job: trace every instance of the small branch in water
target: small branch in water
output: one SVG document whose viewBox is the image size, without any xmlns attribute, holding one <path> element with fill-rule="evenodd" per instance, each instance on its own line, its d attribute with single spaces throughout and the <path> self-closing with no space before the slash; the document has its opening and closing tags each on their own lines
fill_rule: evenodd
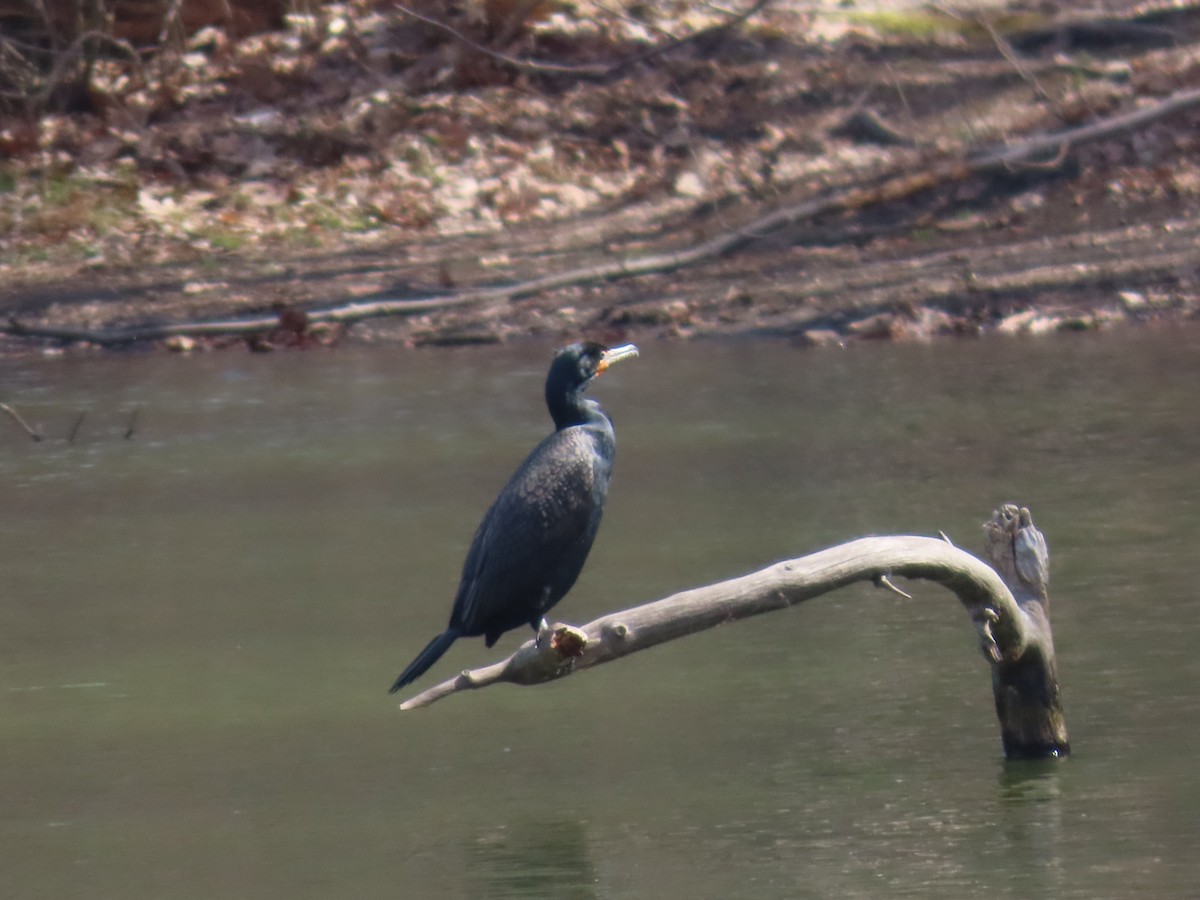
<svg viewBox="0 0 1200 900">
<path fill-rule="evenodd" d="M 129 440 L 134 436 L 139 413 L 140 411 L 140 407 L 134 407 L 131 412 L 124 435 L 124 440 Z"/>
<path fill-rule="evenodd" d="M 0 411 L 2 411 L 12 418 L 29 436 L 34 442 L 40 442 L 43 438 L 39 429 L 35 429 L 27 423 L 13 407 L 5 403 L 0 403 Z"/>
<path fill-rule="evenodd" d="M 80 412 L 76 418 L 68 436 L 68 443 L 73 444 L 80 428 L 86 416 L 86 410 Z"/>
</svg>

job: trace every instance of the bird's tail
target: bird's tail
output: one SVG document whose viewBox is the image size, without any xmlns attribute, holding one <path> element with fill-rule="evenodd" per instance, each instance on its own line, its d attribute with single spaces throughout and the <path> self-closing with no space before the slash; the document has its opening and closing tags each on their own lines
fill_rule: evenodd
<svg viewBox="0 0 1200 900">
<path fill-rule="evenodd" d="M 437 661 L 460 635 L 458 631 L 452 628 L 435 637 L 406 668 L 391 687 L 388 693 L 394 693 L 407 684 L 417 679 Z"/>
</svg>

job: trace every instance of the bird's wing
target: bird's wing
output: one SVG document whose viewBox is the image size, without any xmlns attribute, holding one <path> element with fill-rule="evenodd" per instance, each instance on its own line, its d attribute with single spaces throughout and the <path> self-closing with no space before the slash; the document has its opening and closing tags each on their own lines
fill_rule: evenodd
<svg viewBox="0 0 1200 900">
<path fill-rule="evenodd" d="M 550 600 L 557 601 L 578 575 L 598 522 L 596 486 L 598 474 L 587 436 L 573 429 L 555 433 L 539 444 L 508 482 L 482 520 L 465 562 L 452 620 L 471 634 L 496 627 L 500 618 L 505 629 L 515 627 L 530 618 L 547 588 L 559 594 Z"/>
</svg>

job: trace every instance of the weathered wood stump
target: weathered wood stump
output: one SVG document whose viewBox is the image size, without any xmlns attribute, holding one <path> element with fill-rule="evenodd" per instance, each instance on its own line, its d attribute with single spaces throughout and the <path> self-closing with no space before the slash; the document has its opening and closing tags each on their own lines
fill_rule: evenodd
<svg viewBox="0 0 1200 900">
<path fill-rule="evenodd" d="M 985 652 L 991 662 L 994 696 L 1006 758 L 1015 759 L 1066 756 L 1070 750 L 1060 694 L 1049 614 L 1049 556 L 1045 539 L 1034 525 L 1028 509 L 1007 505 L 997 510 L 985 525 L 985 552 L 993 567 L 1000 573 L 1026 618 L 1027 645 L 1020 656 L 995 658 L 986 645 Z"/>
</svg>

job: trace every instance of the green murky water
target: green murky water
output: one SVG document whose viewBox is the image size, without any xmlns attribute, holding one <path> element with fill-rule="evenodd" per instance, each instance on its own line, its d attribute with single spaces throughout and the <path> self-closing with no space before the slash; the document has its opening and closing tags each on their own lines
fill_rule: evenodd
<svg viewBox="0 0 1200 900">
<path fill-rule="evenodd" d="M 951 595 L 921 584 L 912 603 L 862 587 L 670 645 L 547 687 L 496 687 L 401 716 L 385 691 L 398 671 L 444 623 L 476 520 L 513 467 L 549 426 L 540 398 L 548 346 L 455 351 L 345 350 L 317 353 L 61 360 L 0 364 L 0 393 L 43 425 L 51 439 L 31 445 L 5 420 L 0 435 L 0 897 L 661 897 L 1184 898 L 1200 885 L 1198 605 L 1193 563 L 1200 534 L 1200 331 L 798 351 L 780 344 L 650 345 L 594 388 L 618 424 L 619 453 L 606 521 L 581 582 L 557 611 L 573 622 L 868 533 L 945 531 L 965 548 L 978 547 L 978 523 L 1007 498 L 1030 505 L 1051 546 L 1056 634 L 1074 756 L 1056 765 L 1003 763 L 986 670 L 969 623 Z M 461 641 L 417 687 L 509 652 L 525 635 L 510 635 L 491 653 L 478 641 Z"/>
</svg>

